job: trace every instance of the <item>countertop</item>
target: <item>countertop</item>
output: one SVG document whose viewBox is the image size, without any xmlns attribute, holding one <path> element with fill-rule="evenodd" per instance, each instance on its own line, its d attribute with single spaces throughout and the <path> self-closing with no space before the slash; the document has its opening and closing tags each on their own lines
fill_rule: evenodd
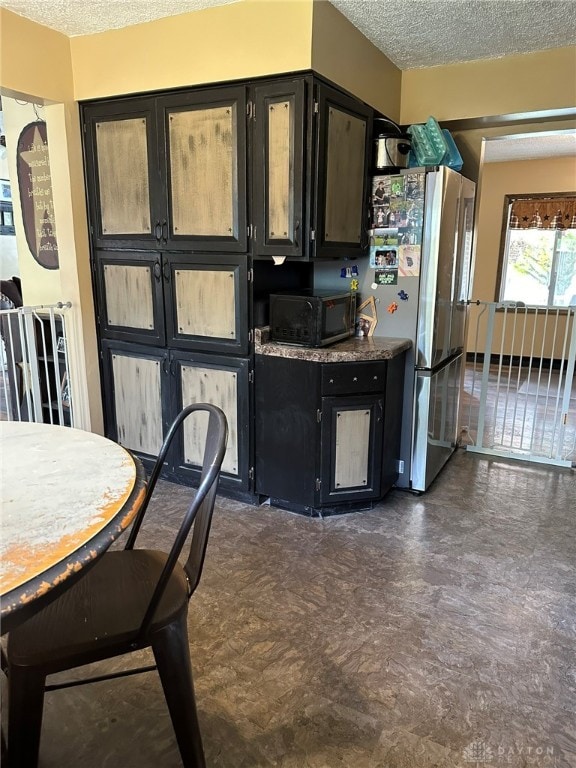
<svg viewBox="0 0 576 768">
<path fill-rule="evenodd" d="M 296 346 L 269 341 L 269 327 L 255 328 L 255 353 L 258 354 L 326 363 L 387 360 L 392 359 L 410 348 L 413 344 L 409 339 L 386 337 L 353 337 L 322 348 L 312 348 Z"/>
</svg>

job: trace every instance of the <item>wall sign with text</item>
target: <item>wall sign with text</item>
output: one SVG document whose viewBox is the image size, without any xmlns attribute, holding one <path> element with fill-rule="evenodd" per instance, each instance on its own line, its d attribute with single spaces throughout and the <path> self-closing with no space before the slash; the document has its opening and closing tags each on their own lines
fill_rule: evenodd
<svg viewBox="0 0 576 768">
<path fill-rule="evenodd" d="M 51 178 L 46 127 L 46 122 L 38 121 L 24 127 L 19 137 L 17 145 L 17 170 L 24 230 L 28 246 L 35 260 L 46 269 L 59 269 L 58 248 L 55 227 Z"/>
</svg>

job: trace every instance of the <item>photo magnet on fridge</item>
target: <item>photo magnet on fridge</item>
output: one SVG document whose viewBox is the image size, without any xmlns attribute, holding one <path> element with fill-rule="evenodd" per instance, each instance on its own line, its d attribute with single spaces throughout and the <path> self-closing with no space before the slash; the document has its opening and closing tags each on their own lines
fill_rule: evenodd
<svg viewBox="0 0 576 768">
<path fill-rule="evenodd" d="M 398 279 L 398 269 L 381 269 L 375 271 L 375 282 L 379 285 L 397 285 Z"/>
<path fill-rule="evenodd" d="M 382 267 L 383 268 L 398 268 L 398 262 L 397 247 L 391 248 L 383 246 L 379 247 L 374 247 L 370 252 L 370 266 L 374 268 Z"/>
<path fill-rule="evenodd" d="M 401 277 L 416 277 L 420 275 L 421 245 L 401 245 L 398 247 L 399 257 L 399 273 Z"/>
</svg>

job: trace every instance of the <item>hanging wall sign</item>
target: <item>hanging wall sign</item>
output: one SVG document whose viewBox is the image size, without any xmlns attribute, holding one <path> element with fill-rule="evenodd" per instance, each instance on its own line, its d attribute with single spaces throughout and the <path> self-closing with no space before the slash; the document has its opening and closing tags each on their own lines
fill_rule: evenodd
<svg viewBox="0 0 576 768">
<path fill-rule="evenodd" d="M 37 121 L 26 126 L 20 134 L 17 145 L 17 167 L 24 231 L 29 248 L 35 260 L 46 269 L 57 269 L 59 265 L 54 216 L 51 178 L 47 138 L 46 123 L 42 121 Z"/>
</svg>

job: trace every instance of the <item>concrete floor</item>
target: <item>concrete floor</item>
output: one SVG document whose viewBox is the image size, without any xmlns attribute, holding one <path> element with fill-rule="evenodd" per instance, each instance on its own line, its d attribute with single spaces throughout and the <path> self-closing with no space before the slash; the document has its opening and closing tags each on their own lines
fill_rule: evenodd
<svg viewBox="0 0 576 768">
<path fill-rule="evenodd" d="M 265 506 L 256 508 L 219 498 L 203 578 L 190 606 L 190 636 L 198 704 L 208 768 L 447 768 L 490 765 L 575 767 L 576 763 L 576 593 L 575 545 L 576 481 L 573 471 L 488 459 L 459 450 L 428 493 L 420 497 L 394 490 L 376 510 L 319 520 L 309 519 Z M 181 764 L 156 673 L 47 693 L 41 748 L 40 768 L 173 768 Z M 185 504 L 190 490 L 161 482 L 157 503 L 149 516 L 146 539 L 156 547 L 168 546 L 177 511 Z"/>
</svg>

